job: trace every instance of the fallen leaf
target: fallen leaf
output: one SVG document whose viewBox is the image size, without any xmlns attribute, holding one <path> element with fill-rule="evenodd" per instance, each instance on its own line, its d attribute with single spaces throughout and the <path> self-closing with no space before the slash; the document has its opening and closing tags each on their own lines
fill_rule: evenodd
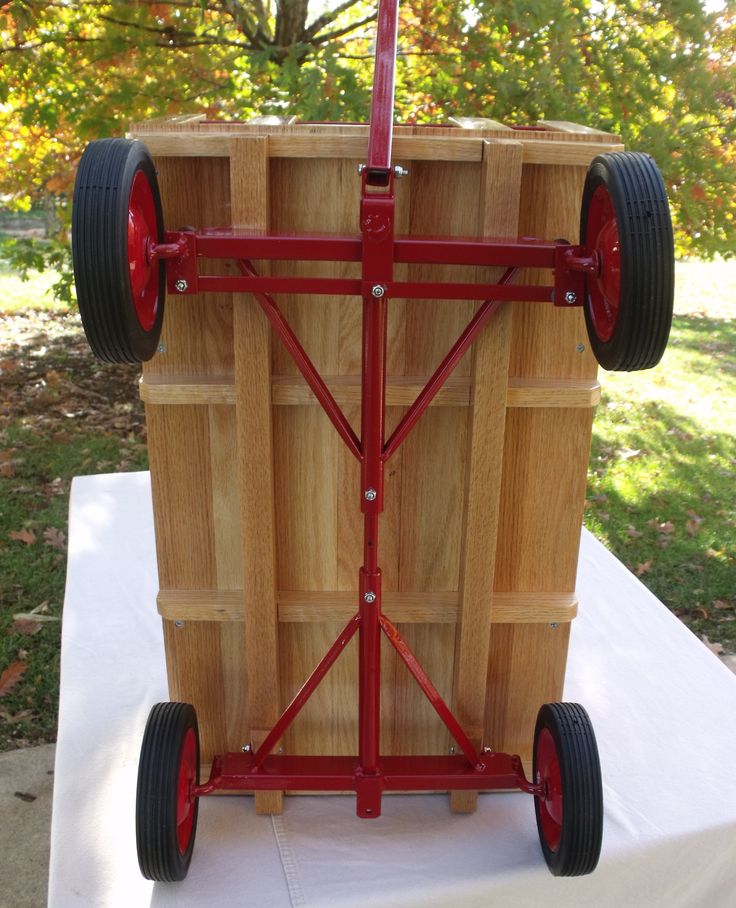
<svg viewBox="0 0 736 908">
<path fill-rule="evenodd" d="M 37 796 L 25 792 L 15 791 L 14 796 L 25 802 L 31 802 L 35 801 Z"/>
<path fill-rule="evenodd" d="M 634 538 L 640 538 L 643 534 L 639 531 L 632 525 L 628 525 L 626 532 L 629 537 Z"/>
<path fill-rule="evenodd" d="M 719 643 L 712 643 L 706 635 L 703 635 L 701 638 L 702 642 L 716 655 L 720 655 L 724 653 L 724 647 Z"/>
<path fill-rule="evenodd" d="M 637 449 L 632 449 L 624 448 L 619 452 L 620 459 L 625 461 L 631 459 L 637 458 L 643 455 L 644 451 Z"/>
<path fill-rule="evenodd" d="M 24 709 L 17 713 L 13 714 L 9 713 L 7 710 L 0 708 L 0 719 L 9 724 L 16 724 L 26 719 L 35 718 L 34 714 L 32 709 Z"/>
<path fill-rule="evenodd" d="M 653 564 L 653 558 L 642 563 L 638 564 L 635 570 L 636 576 L 640 577 L 645 574 L 650 572 Z"/>
<path fill-rule="evenodd" d="M 671 521 L 667 521 L 660 524 L 658 528 L 663 533 L 669 535 L 675 533 L 675 525 Z"/>
<path fill-rule="evenodd" d="M 18 531 L 11 531 L 9 534 L 9 538 L 13 540 L 22 542 L 28 545 L 34 544 L 37 540 L 37 538 L 33 532 L 26 529 Z"/>
<path fill-rule="evenodd" d="M 12 624 L 10 628 L 10 632 L 19 634 L 25 636 L 31 636 L 39 632 L 43 626 L 41 622 L 25 619 L 17 619 Z"/>
<path fill-rule="evenodd" d="M 17 660 L 9 665 L 0 676 L 0 698 L 7 693 L 20 681 L 27 668 L 27 663 Z"/>
<path fill-rule="evenodd" d="M 0 451 L 0 476 L 7 478 L 12 478 L 16 472 L 13 460 L 13 454 L 16 453 L 12 450 L 7 450 L 3 451 Z"/>
<path fill-rule="evenodd" d="M 674 436 L 681 440 L 685 440 L 690 441 L 695 437 L 691 434 L 678 429 L 674 427 L 668 430 L 666 434 L 670 436 Z"/>
<path fill-rule="evenodd" d="M 734 608 L 736 602 L 732 601 L 717 599 L 712 602 L 713 607 L 721 610 Z"/>
<path fill-rule="evenodd" d="M 43 537 L 46 545 L 59 549 L 63 549 L 65 545 L 65 535 L 63 531 L 53 527 L 48 527 L 44 530 Z"/>
</svg>

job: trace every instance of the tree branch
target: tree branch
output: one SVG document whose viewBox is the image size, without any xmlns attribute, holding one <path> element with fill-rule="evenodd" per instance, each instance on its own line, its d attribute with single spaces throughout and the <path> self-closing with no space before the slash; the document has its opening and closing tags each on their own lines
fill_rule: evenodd
<svg viewBox="0 0 736 908">
<path fill-rule="evenodd" d="M 345 35 L 356 30 L 369 23 L 375 21 L 377 13 L 374 13 L 363 19 L 344 27 L 312 38 L 311 42 L 315 47 Z"/>
<path fill-rule="evenodd" d="M 337 19 L 339 15 L 357 4 L 361 0 L 346 0 L 333 10 L 328 10 L 320 16 L 310 25 L 306 29 L 304 33 L 304 40 L 309 41 L 317 35 L 321 30 L 329 25 Z M 371 18 L 375 18 L 377 11 L 376 11 Z M 351 27 L 358 27 L 357 24 Z"/>
</svg>

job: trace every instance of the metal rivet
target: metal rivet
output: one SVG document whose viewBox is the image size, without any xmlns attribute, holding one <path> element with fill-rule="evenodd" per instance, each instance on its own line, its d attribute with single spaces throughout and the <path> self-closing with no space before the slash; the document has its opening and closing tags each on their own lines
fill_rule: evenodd
<svg viewBox="0 0 736 908">
<path fill-rule="evenodd" d="M 394 170 L 394 174 L 396 178 L 401 178 L 408 175 L 409 171 L 400 165 L 395 165 Z"/>
<path fill-rule="evenodd" d="M 577 303 L 577 294 L 573 291 L 567 291 L 565 294 L 565 302 L 571 305 Z"/>
<path fill-rule="evenodd" d="M 186 291 L 188 287 L 188 282 L 184 279 L 178 279 L 175 283 L 175 288 L 177 291 L 182 293 Z"/>
<path fill-rule="evenodd" d="M 175 627 L 179 628 L 183 628 L 185 626 L 185 622 L 182 620 L 176 620 L 175 623 Z"/>
<path fill-rule="evenodd" d="M 367 591 L 364 595 L 364 601 L 367 603 L 373 603 L 376 599 L 376 594 L 371 591 Z"/>
<path fill-rule="evenodd" d="M 377 496 L 377 492 L 374 488 L 370 488 L 364 491 L 364 496 L 365 500 L 370 501 L 375 500 Z"/>
<path fill-rule="evenodd" d="M 371 293 L 374 298 L 380 298 L 384 296 L 385 292 L 385 288 L 381 285 L 374 285 L 372 288 Z"/>
<path fill-rule="evenodd" d="M 584 344 L 580 343 L 578 343 L 575 348 L 578 353 L 580 353 L 584 352 L 585 348 Z"/>
</svg>

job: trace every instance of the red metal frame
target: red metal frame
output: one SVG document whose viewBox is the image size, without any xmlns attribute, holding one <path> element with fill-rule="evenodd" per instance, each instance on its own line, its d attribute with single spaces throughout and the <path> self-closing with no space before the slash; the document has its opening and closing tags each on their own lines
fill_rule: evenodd
<svg viewBox="0 0 736 908">
<path fill-rule="evenodd" d="M 357 795 L 357 814 L 363 817 L 380 816 L 382 791 L 518 788 L 543 799 L 547 796 L 546 782 L 528 782 L 519 757 L 476 749 L 395 627 L 382 612 L 381 570 L 379 564 L 379 519 L 384 507 L 384 465 L 399 447 L 477 336 L 505 300 L 541 301 L 567 307 L 583 304 L 586 276 L 596 276 L 600 267 L 597 252 L 562 241 L 550 242 L 534 238 L 498 239 L 394 236 L 394 172 L 391 159 L 398 0 L 380 0 L 375 72 L 367 164 L 361 167 L 360 236 L 284 236 L 223 229 L 189 230 L 165 233 L 165 243 L 149 245 L 148 260 L 166 259 L 169 291 L 176 294 L 215 291 L 252 293 L 341 437 L 361 466 L 360 506 L 364 517 L 364 559 L 358 573 L 358 609 L 255 753 L 231 753 L 215 756 L 209 781 L 193 787 L 194 798 L 222 790 L 354 790 Z M 391 297 L 429 299 L 475 299 L 484 301 L 392 434 L 384 439 L 388 302 Z M 355 432 L 270 294 L 279 293 L 358 295 L 363 299 L 361 414 L 360 438 Z M 356 757 L 280 755 L 272 751 L 356 632 L 359 646 L 358 752 Z M 381 756 L 379 735 L 381 633 L 385 635 L 455 740 L 461 753 L 450 756 Z M 394 281 L 394 263 L 452 264 L 506 268 L 497 282 Z M 253 260 L 360 262 L 361 274 L 357 278 L 269 277 L 258 275 Z M 520 268 L 550 269 L 555 280 L 549 285 L 512 285 Z M 230 276 L 200 274 L 201 263 L 208 259 L 230 259 L 238 263 L 240 275 Z"/>
</svg>

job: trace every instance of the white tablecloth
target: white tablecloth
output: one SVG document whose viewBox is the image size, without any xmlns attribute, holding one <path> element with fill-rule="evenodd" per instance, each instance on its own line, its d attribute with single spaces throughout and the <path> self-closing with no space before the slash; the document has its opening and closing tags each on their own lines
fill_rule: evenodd
<svg viewBox="0 0 736 908">
<path fill-rule="evenodd" d="M 281 817 L 256 816 L 250 797 L 203 798 L 194 855 L 188 878 L 179 884 L 153 884 L 140 878 L 135 851 L 134 810 L 138 752 L 150 705 L 167 697 L 161 625 L 155 607 L 157 580 L 148 473 L 79 477 L 72 486 L 68 573 L 63 626 L 60 715 L 52 824 L 49 904 L 52 908 L 122 906 L 367 906 L 584 906 L 668 906 L 736 906 L 736 787 L 732 777 L 736 743 L 736 678 L 593 537 L 583 532 L 578 580 L 580 612 L 573 625 L 564 698 L 585 704 L 596 730 L 603 768 L 605 827 L 601 862 L 593 876 L 560 880 L 549 876 L 539 849 L 532 798 L 516 793 L 482 795 L 475 815 L 452 816 L 444 795 L 387 796 L 380 820 L 358 820 L 353 797 L 291 797 Z"/>
</svg>

